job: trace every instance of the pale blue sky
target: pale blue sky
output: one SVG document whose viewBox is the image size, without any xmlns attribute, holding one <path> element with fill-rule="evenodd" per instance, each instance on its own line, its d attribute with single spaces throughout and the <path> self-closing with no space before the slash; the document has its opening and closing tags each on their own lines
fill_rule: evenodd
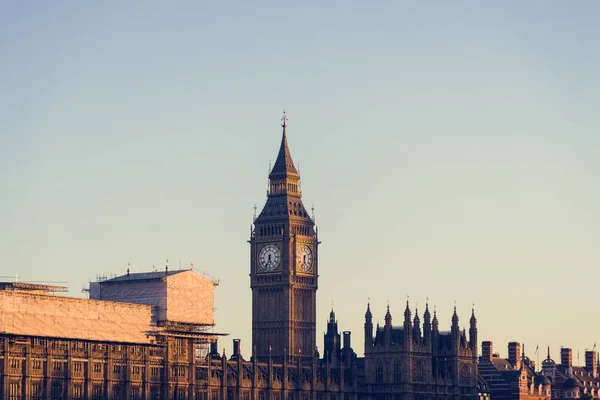
<svg viewBox="0 0 600 400">
<path fill-rule="evenodd" d="M 302 173 L 305 206 L 315 205 L 321 244 L 318 341 L 319 346 L 332 300 L 342 329 L 352 330 L 354 347 L 362 354 L 364 311 L 369 296 L 376 319 L 382 320 L 388 300 L 395 323 L 400 324 L 407 294 L 422 313 L 427 296 L 436 305 L 443 330 L 449 327 L 454 300 L 466 327 L 472 302 L 476 304 L 481 340 L 492 340 L 503 355 L 509 340 L 525 342 L 528 352 L 550 345 L 556 359 L 561 346 L 590 349 L 598 338 L 597 288 L 600 283 L 599 137 L 600 3 L 592 1 L 293 2 L 45 2 L 5 1 L 0 7 L 0 251 L 2 276 L 18 274 L 28 280 L 67 280 L 74 295 L 97 274 L 136 270 L 162 268 L 169 257 L 171 268 L 192 263 L 222 280 L 216 292 L 216 330 L 232 333 L 220 346 L 231 352 L 231 338 L 239 337 L 247 354 L 250 348 L 249 233 L 254 204 L 264 205 L 269 161 L 275 159 L 280 139 L 281 109 L 288 109 L 291 152 Z"/>
</svg>

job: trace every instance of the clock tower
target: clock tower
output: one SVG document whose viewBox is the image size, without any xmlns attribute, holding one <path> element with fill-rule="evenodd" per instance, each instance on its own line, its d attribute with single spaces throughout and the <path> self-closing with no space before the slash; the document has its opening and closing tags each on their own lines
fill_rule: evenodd
<svg viewBox="0 0 600 400">
<path fill-rule="evenodd" d="M 300 176 L 293 163 L 288 146 L 286 133 L 287 119 L 284 111 L 282 122 L 283 131 L 279 152 L 275 163 L 269 175 L 269 186 L 265 206 L 254 222 L 250 240 L 250 276 L 252 295 L 252 340 L 258 359 L 264 359 L 270 355 L 276 360 L 281 360 L 286 355 L 295 357 L 300 356 L 312 357 L 316 347 L 316 293 L 318 285 L 318 240 L 313 221 L 306 211 L 301 198 Z"/>
</svg>

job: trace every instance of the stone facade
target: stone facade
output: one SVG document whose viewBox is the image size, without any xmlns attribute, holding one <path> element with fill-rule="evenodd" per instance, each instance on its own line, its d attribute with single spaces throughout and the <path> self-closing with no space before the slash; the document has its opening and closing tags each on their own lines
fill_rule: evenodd
<svg viewBox="0 0 600 400">
<path fill-rule="evenodd" d="M 249 243 L 251 248 L 250 267 L 250 284 L 252 292 L 252 340 L 258 357 L 263 361 L 269 356 L 278 361 L 283 361 L 285 351 L 288 356 L 311 358 L 316 346 L 316 293 L 318 286 L 318 240 L 313 221 L 303 205 L 301 195 L 300 176 L 293 163 L 288 146 L 286 132 L 287 122 L 284 114 L 282 140 L 277 158 L 269 177 L 269 189 L 266 203 L 262 211 L 255 220 Z"/>
<path fill-rule="evenodd" d="M 448 400 L 488 398 L 486 386 L 478 377 L 476 315 L 471 315 L 469 335 L 459 330 L 456 309 L 452 317 L 450 331 L 440 332 L 435 311 L 432 320 L 427 306 L 421 324 L 417 311 L 413 320 L 407 303 L 403 326 L 393 326 L 389 306 L 383 327 L 373 327 L 371 309 L 366 307 L 364 357 L 358 357 L 352 347 L 350 332 L 343 332 L 343 341 L 332 309 L 321 355 L 316 346 L 316 294 L 318 286 L 318 236 L 314 221 L 302 205 L 300 176 L 293 163 L 288 147 L 286 133 L 287 123 L 284 115 L 283 133 L 278 157 L 269 176 L 269 189 L 266 204 L 255 220 L 250 239 L 250 285 L 252 292 L 252 356 L 247 360 L 242 356 L 240 340 L 235 340 L 230 358 L 217 352 L 217 334 L 206 332 L 213 322 L 213 283 L 184 270 L 130 274 L 91 284 L 90 300 L 70 299 L 44 294 L 45 300 L 18 326 L 20 308 L 11 303 L 11 296 L 39 296 L 40 288 L 34 293 L 3 293 L 0 311 L 12 310 L 12 317 L 0 315 L 0 369 L 1 399 L 114 399 L 278 400 Z M 61 301 L 81 304 L 85 318 L 76 321 L 78 309 L 49 310 Z M 0 292 L 12 290 L 8 284 Z M 36 326 L 38 320 L 47 322 Z"/>
<path fill-rule="evenodd" d="M 508 344 L 508 358 L 503 358 L 493 352 L 493 343 L 485 340 L 482 344 L 482 354 L 479 364 L 479 370 L 482 377 L 487 383 L 492 399 L 507 400 L 516 400 L 520 399 L 535 400 L 548 400 L 552 398 L 551 387 L 551 382 L 538 372 L 536 372 L 536 367 L 534 362 L 524 355 L 520 343 L 516 342 L 512 342 Z"/>
</svg>

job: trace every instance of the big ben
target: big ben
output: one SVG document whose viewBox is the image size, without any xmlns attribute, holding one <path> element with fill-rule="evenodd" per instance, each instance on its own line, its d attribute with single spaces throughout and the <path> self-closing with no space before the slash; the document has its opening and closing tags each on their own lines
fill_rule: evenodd
<svg viewBox="0 0 600 400">
<path fill-rule="evenodd" d="M 280 360 L 286 355 L 290 357 L 312 357 L 316 344 L 316 293 L 318 286 L 318 240 L 313 221 L 303 205 L 301 196 L 300 175 L 295 167 L 289 151 L 286 134 L 287 120 L 285 113 L 282 119 L 282 137 L 278 156 L 269 175 L 269 186 L 265 206 L 255 220 L 250 240 L 251 249 L 250 274 L 252 297 L 252 341 L 258 358 L 264 360 L 270 356 L 275 360 Z"/>
</svg>

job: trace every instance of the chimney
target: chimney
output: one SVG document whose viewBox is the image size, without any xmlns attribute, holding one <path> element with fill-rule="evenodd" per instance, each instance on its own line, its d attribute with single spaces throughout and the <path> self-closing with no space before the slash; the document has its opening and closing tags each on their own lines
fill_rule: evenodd
<svg viewBox="0 0 600 400">
<path fill-rule="evenodd" d="M 213 359 L 220 359 L 220 355 L 218 351 L 218 342 L 216 341 L 210 343 L 210 358 Z"/>
<path fill-rule="evenodd" d="M 521 365 L 521 346 L 519 342 L 510 342 L 508 345 L 508 361 L 512 364 L 515 369 L 520 369 Z"/>
<path fill-rule="evenodd" d="M 564 367 L 572 367 L 572 349 L 568 348 L 561 348 L 561 365 Z"/>
<path fill-rule="evenodd" d="M 233 339 L 233 353 L 230 359 L 236 358 L 236 359 L 240 357 L 240 344 L 241 340 L 239 339 Z"/>
<path fill-rule="evenodd" d="M 483 341 L 482 344 L 482 359 L 487 361 L 491 361 L 493 356 L 493 343 L 490 341 Z"/>
<path fill-rule="evenodd" d="M 585 354 L 585 366 L 588 372 L 591 372 L 593 377 L 596 378 L 598 375 L 597 365 L 598 363 L 597 356 L 597 352 L 593 351 L 586 351 Z"/>
<path fill-rule="evenodd" d="M 343 348 L 347 349 L 350 348 L 351 348 L 351 332 L 349 331 L 344 331 L 343 334 Z"/>
</svg>

